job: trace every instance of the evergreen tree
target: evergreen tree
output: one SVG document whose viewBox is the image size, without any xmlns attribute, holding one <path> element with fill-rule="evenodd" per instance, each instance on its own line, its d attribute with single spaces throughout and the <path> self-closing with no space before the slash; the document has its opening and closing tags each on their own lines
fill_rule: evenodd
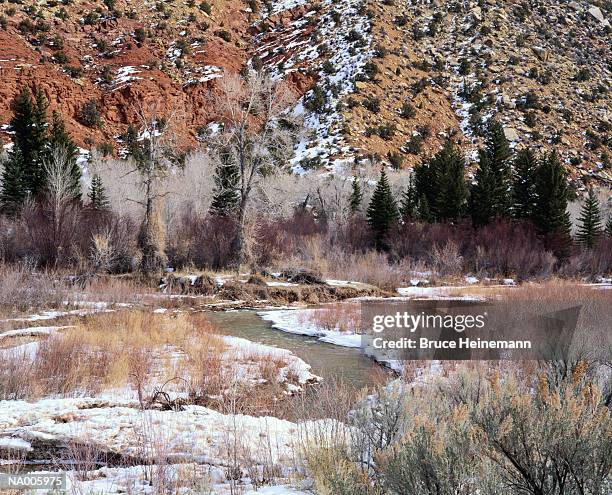
<svg viewBox="0 0 612 495">
<path fill-rule="evenodd" d="M 568 189 L 565 171 L 555 151 L 546 156 L 538 168 L 536 174 L 536 206 L 533 218 L 538 231 L 544 238 L 546 247 L 551 250 L 560 259 L 564 259 L 568 256 L 571 245 L 571 221 L 567 211 Z"/>
<path fill-rule="evenodd" d="M 612 213 L 608 218 L 605 229 L 605 232 L 607 236 L 612 237 Z"/>
<path fill-rule="evenodd" d="M 402 197 L 400 205 L 400 212 L 402 220 L 406 223 L 415 220 L 418 214 L 418 201 L 416 188 L 414 184 L 414 177 L 412 173 L 411 175 L 409 184 L 406 190 L 402 193 Z"/>
<path fill-rule="evenodd" d="M 367 220 L 374 234 L 376 244 L 379 249 L 385 247 L 384 239 L 390 228 L 395 222 L 399 220 L 399 214 L 396 202 L 390 187 L 386 173 L 383 168 L 378 182 L 367 211 Z"/>
<path fill-rule="evenodd" d="M 40 88 L 36 88 L 34 92 L 34 102 L 33 104 L 30 125 L 22 129 L 23 134 L 19 140 L 15 140 L 16 145 L 20 146 L 23 155 L 24 171 L 24 184 L 27 193 L 35 197 L 46 188 L 46 176 L 44 168 L 44 160 L 46 159 L 48 150 L 48 133 L 47 110 L 48 104 L 44 94 Z M 17 119 L 21 120 L 22 116 L 14 109 L 14 120 Z M 13 130 L 13 121 L 11 121 L 11 129 Z M 15 130 L 15 137 L 18 135 Z"/>
<path fill-rule="evenodd" d="M 23 158 L 19 149 L 13 149 L 10 153 L 9 158 L 5 161 L 2 176 L 2 190 L 0 196 L 0 200 L 4 211 L 14 214 L 25 199 L 25 188 L 23 184 Z"/>
<path fill-rule="evenodd" d="M 464 177 L 465 161 L 460 151 L 449 140 L 441 151 L 427 161 L 415 168 L 415 197 L 419 198 L 417 208 L 420 219 L 427 221 L 453 221 L 463 216 L 467 202 L 468 192 Z"/>
<path fill-rule="evenodd" d="M 359 180 L 355 175 L 352 182 L 352 190 L 351 194 L 349 198 L 349 208 L 351 213 L 355 214 L 361 210 L 362 201 L 363 199 L 363 195 L 359 181 Z"/>
<path fill-rule="evenodd" d="M 95 174 L 92 179 L 88 194 L 89 200 L 89 207 L 94 210 L 99 211 L 109 210 L 110 204 L 106 192 L 101 179 L 99 175 Z"/>
<path fill-rule="evenodd" d="M 536 157 L 531 150 L 527 149 L 520 151 L 517 155 L 514 164 L 514 177 L 512 191 L 513 201 L 514 205 L 513 210 L 514 217 L 518 219 L 528 219 L 532 217 L 535 209 L 536 197 L 535 176 L 538 165 Z"/>
<path fill-rule="evenodd" d="M 454 221 L 463 216 L 467 202 L 468 196 L 468 189 L 466 184 L 464 175 L 465 171 L 465 160 L 460 150 L 449 140 L 439 154 L 434 157 L 435 183 L 438 190 L 436 197 L 435 208 L 435 214 L 439 221 Z"/>
<path fill-rule="evenodd" d="M 2 206 L 7 211 L 14 212 L 24 200 L 28 194 L 34 195 L 38 193 L 43 176 L 42 172 L 43 168 L 42 162 L 45 143 L 46 124 L 44 117 L 46 105 L 40 91 L 36 92 L 36 98 L 34 102 L 28 88 L 24 87 L 11 103 L 11 108 L 13 116 L 10 122 L 10 127 L 13 134 L 13 146 L 5 163 L 3 178 Z"/>
<path fill-rule="evenodd" d="M 487 224 L 495 217 L 508 216 L 510 211 L 512 201 L 511 194 L 511 152 L 508 141 L 505 136 L 502 125 L 494 120 L 488 124 L 484 149 L 479 150 L 479 167 L 475 174 L 475 183 L 472 187 L 470 208 L 473 221 L 475 225 L 480 226 Z"/>
<path fill-rule="evenodd" d="M 219 163 L 216 168 L 214 197 L 210 208 L 211 214 L 216 216 L 233 217 L 238 211 L 240 200 L 239 189 L 240 174 L 237 166 L 231 159 L 229 154 L 222 149 L 219 154 Z"/>
<path fill-rule="evenodd" d="M 57 150 L 62 150 L 65 154 L 65 159 L 70 170 L 72 195 L 75 201 L 81 201 L 81 170 L 77 162 L 78 148 L 66 130 L 65 125 L 58 112 L 53 112 L 51 127 L 49 135 L 50 154 Z"/>
<path fill-rule="evenodd" d="M 419 219 L 425 222 L 432 223 L 436 221 L 429 205 L 429 202 L 426 195 L 422 194 L 419 199 L 417 205 L 417 214 Z"/>
<path fill-rule="evenodd" d="M 592 249 L 595 245 L 602 233 L 601 214 L 598 200 L 592 188 L 590 188 L 586 199 L 582 207 L 581 214 L 579 218 L 579 226 L 577 235 L 577 239 L 587 248 Z"/>
</svg>

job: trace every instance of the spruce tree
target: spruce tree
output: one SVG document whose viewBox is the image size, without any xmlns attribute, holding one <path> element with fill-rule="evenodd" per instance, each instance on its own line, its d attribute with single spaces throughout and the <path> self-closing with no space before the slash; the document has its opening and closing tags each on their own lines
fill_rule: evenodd
<svg viewBox="0 0 612 495">
<path fill-rule="evenodd" d="M 571 245 L 571 221 L 567 211 L 568 189 L 565 169 L 560 162 L 555 151 L 545 156 L 536 173 L 536 206 L 533 219 L 538 231 L 544 238 L 546 247 L 552 250 L 557 257 L 562 260 L 568 257 Z"/>
<path fill-rule="evenodd" d="M 396 201 L 391 190 L 385 170 L 383 168 L 378 182 L 367 211 L 367 220 L 373 232 L 377 248 L 381 249 L 385 247 L 384 239 L 392 225 L 399 220 L 399 214 Z"/>
<path fill-rule="evenodd" d="M 479 151 L 479 167 L 475 174 L 475 182 L 471 190 L 471 199 L 470 208 L 473 221 L 475 225 L 480 226 L 487 224 L 495 217 L 508 216 L 510 212 L 512 200 L 511 195 L 511 151 L 502 126 L 499 122 L 492 120 L 487 127 L 485 142 L 485 147 Z"/>
<path fill-rule="evenodd" d="M 605 229 L 605 232 L 607 236 L 612 237 L 612 214 L 608 216 L 608 218 Z"/>
<path fill-rule="evenodd" d="M 529 149 L 519 151 L 514 162 L 514 176 L 512 189 L 513 203 L 513 214 L 516 219 L 530 219 L 534 213 L 536 201 L 535 178 L 538 165 L 535 154 Z"/>
<path fill-rule="evenodd" d="M 34 92 L 34 103 L 32 109 L 32 119 L 29 128 L 24 129 L 25 139 L 21 139 L 21 143 L 28 144 L 22 148 L 24 163 L 24 184 L 26 188 L 26 192 L 35 198 L 41 192 L 46 188 L 46 176 L 44 166 L 44 160 L 46 159 L 48 150 L 48 129 L 47 112 L 48 104 L 44 94 L 40 88 L 36 88 Z M 11 129 L 14 125 L 11 121 Z M 16 118 L 18 113 L 14 112 Z"/>
<path fill-rule="evenodd" d="M 36 89 L 33 99 L 28 87 L 24 87 L 11 103 L 11 108 L 13 116 L 10 122 L 10 128 L 13 134 L 13 146 L 6 161 L 3 175 L 2 208 L 6 211 L 14 213 L 27 196 L 35 197 L 43 190 L 46 184 L 44 168 L 44 162 L 48 148 L 47 123 L 46 117 L 47 103 L 43 93 L 40 89 Z"/>
<path fill-rule="evenodd" d="M 465 160 L 460 150 L 453 145 L 451 141 L 447 141 L 444 147 L 434 158 L 435 184 L 437 188 L 437 192 L 434 205 L 435 209 L 435 215 L 439 221 L 454 221 L 463 216 L 467 202 L 468 196 L 468 189 L 465 180 Z"/>
<path fill-rule="evenodd" d="M 110 204 L 106 192 L 101 179 L 99 175 L 95 174 L 92 179 L 88 194 L 89 202 L 89 207 L 93 210 L 100 211 L 109 210 Z"/>
<path fill-rule="evenodd" d="M 15 214 L 25 198 L 25 188 L 23 182 L 23 159 L 19 149 L 13 149 L 10 153 L 9 158 L 5 161 L 2 176 L 2 189 L 0 197 L 2 208 L 6 213 Z"/>
<path fill-rule="evenodd" d="M 52 122 L 49 134 L 49 139 L 50 153 L 61 150 L 65 155 L 68 167 L 70 170 L 72 195 L 74 200 L 81 201 L 81 170 L 77 162 L 78 148 L 66 130 L 63 120 L 58 112 L 53 112 Z"/>
<path fill-rule="evenodd" d="M 351 194 L 349 198 L 349 209 L 352 215 L 358 213 L 361 209 L 363 195 L 360 184 L 359 179 L 355 176 L 352 181 L 352 189 Z"/>
<path fill-rule="evenodd" d="M 418 214 L 418 201 L 416 188 L 414 184 L 414 177 L 411 173 L 410 181 L 407 189 L 402 194 L 400 205 L 400 212 L 403 222 L 407 223 L 416 219 Z"/>
<path fill-rule="evenodd" d="M 463 216 L 467 202 L 468 192 L 464 177 L 465 161 L 460 151 L 449 140 L 441 151 L 415 169 L 415 196 L 419 198 L 417 209 L 421 219 L 427 221 L 453 221 Z"/>
<path fill-rule="evenodd" d="M 237 166 L 231 159 L 229 154 L 221 150 L 219 157 L 219 163 L 216 168 L 214 197 L 210 209 L 212 215 L 223 217 L 231 217 L 235 216 L 239 208 L 240 198 L 239 190 L 240 174 Z"/>
<path fill-rule="evenodd" d="M 601 214 L 598 200 L 592 188 L 590 188 L 586 199 L 582 207 L 581 214 L 579 218 L 579 224 L 577 238 L 582 245 L 591 250 L 595 245 L 602 233 Z"/>
</svg>

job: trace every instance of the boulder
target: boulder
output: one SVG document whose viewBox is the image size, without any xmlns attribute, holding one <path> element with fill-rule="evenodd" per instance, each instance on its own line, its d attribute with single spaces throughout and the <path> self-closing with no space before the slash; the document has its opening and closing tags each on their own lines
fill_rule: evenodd
<svg viewBox="0 0 612 495">
<path fill-rule="evenodd" d="M 601 23 L 604 23 L 606 19 L 605 18 L 600 8 L 596 6 L 593 6 L 588 9 L 588 13 L 594 18 Z"/>
<path fill-rule="evenodd" d="M 512 127 L 505 127 L 504 130 L 504 134 L 507 140 L 513 142 L 518 142 L 520 138 L 516 129 Z"/>
</svg>

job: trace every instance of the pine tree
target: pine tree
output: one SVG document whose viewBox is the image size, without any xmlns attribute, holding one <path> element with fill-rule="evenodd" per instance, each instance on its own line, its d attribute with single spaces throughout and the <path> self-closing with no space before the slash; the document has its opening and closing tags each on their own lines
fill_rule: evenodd
<svg viewBox="0 0 612 495">
<path fill-rule="evenodd" d="M 463 216 L 467 202 L 468 192 L 464 176 L 465 163 L 462 154 L 449 140 L 441 151 L 427 161 L 415 168 L 415 197 L 419 198 L 418 214 L 421 219 L 427 221 L 453 221 Z"/>
<path fill-rule="evenodd" d="M 581 214 L 579 218 L 579 226 L 577 235 L 577 239 L 588 249 L 592 249 L 595 245 L 602 233 L 601 214 L 598 200 L 592 188 L 590 188 L 586 199 L 582 207 Z"/>
<path fill-rule="evenodd" d="M 235 216 L 238 210 L 240 201 L 239 188 L 240 174 L 237 166 L 229 157 L 230 155 L 221 150 L 219 154 L 219 163 L 216 168 L 214 197 L 210 209 L 212 215 L 223 217 L 231 217 Z"/>
<path fill-rule="evenodd" d="M 475 225 L 480 226 L 487 224 L 495 217 L 508 216 L 510 212 L 512 200 L 511 195 L 511 151 L 502 126 L 499 122 L 492 120 L 488 126 L 485 141 L 485 147 L 479 151 L 479 167 L 475 174 L 475 183 L 472 187 L 470 208 L 473 221 Z"/>
<path fill-rule="evenodd" d="M 367 220 L 374 234 L 376 244 L 379 249 L 385 247 L 384 239 L 390 228 L 393 224 L 399 220 L 399 214 L 396 202 L 390 187 L 386 173 L 383 168 L 378 182 L 367 211 Z"/>
<path fill-rule="evenodd" d="M 560 162 L 556 152 L 552 152 L 545 157 L 536 172 L 536 206 L 533 219 L 538 231 L 544 238 L 546 247 L 552 250 L 557 257 L 562 260 L 568 257 L 571 244 L 571 221 L 567 211 L 568 189 L 565 170 Z"/>
<path fill-rule="evenodd" d="M 88 194 L 89 202 L 89 207 L 93 210 L 100 211 L 109 210 L 110 204 L 106 192 L 101 179 L 99 175 L 95 174 L 92 179 Z"/>
<path fill-rule="evenodd" d="M 66 130 L 63 120 L 58 112 L 53 112 L 51 127 L 49 134 L 49 138 L 50 154 L 57 150 L 62 150 L 65 154 L 66 159 L 70 170 L 72 195 L 74 200 L 81 201 L 81 170 L 77 162 L 78 148 Z"/>
<path fill-rule="evenodd" d="M 349 198 L 349 209 L 352 215 L 358 213 L 361 209 L 363 195 L 360 184 L 359 179 L 355 176 L 352 181 L 352 189 L 351 194 Z"/>
<path fill-rule="evenodd" d="M 536 172 L 538 165 L 536 157 L 531 150 L 525 149 L 518 153 L 514 162 L 514 177 L 512 189 L 513 203 L 514 201 L 513 211 L 514 217 L 518 219 L 528 219 L 532 217 L 534 213 L 536 200 L 535 181 Z"/>
</svg>

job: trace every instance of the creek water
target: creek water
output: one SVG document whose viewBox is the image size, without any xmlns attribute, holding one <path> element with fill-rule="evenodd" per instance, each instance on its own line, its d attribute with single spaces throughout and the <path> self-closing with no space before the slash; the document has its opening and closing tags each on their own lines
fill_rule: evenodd
<svg viewBox="0 0 612 495">
<path fill-rule="evenodd" d="M 336 346 L 318 341 L 315 337 L 297 335 L 285 332 L 272 328 L 271 323 L 263 320 L 253 311 L 243 311 L 215 312 L 208 313 L 210 320 L 218 326 L 220 333 L 232 336 L 239 337 L 264 344 L 290 350 L 296 355 L 312 366 L 313 373 L 327 380 L 331 378 L 339 379 L 359 388 L 371 384 L 376 371 L 380 370 L 380 366 L 362 354 L 360 349 Z"/>
</svg>

